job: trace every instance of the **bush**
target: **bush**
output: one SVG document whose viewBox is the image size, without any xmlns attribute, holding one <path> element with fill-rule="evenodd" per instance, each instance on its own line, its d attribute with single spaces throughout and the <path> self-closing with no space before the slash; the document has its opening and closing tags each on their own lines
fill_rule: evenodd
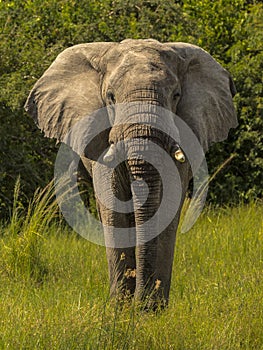
<svg viewBox="0 0 263 350">
<path fill-rule="evenodd" d="M 233 153 L 238 154 L 210 186 L 210 201 L 215 203 L 228 202 L 242 198 L 248 200 L 255 197 L 262 197 L 262 143 L 260 131 L 262 127 L 262 24 L 263 8 L 260 1 L 231 0 L 207 1 L 180 1 L 164 2 L 160 0 L 149 1 L 123 0 L 86 1 L 62 0 L 21 1 L 0 1 L 1 33 L 0 57 L 5 58 L 0 61 L 0 116 L 1 120 L 0 137 L 0 184 L 1 188 L 0 199 L 0 217 L 6 217 L 9 213 L 12 201 L 12 194 L 16 179 L 20 174 L 22 190 L 24 194 L 24 203 L 28 202 L 38 185 L 42 186 L 52 178 L 53 166 L 56 150 L 55 143 L 51 140 L 46 140 L 36 128 L 33 122 L 23 111 L 24 102 L 33 84 L 54 59 L 64 48 L 81 42 L 104 41 L 119 41 L 128 37 L 135 38 L 152 37 L 161 41 L 185 41 L 202 46 L 223 64 L 233 75 L 238 93 L 235 99 L 240 124 L 239 128 L 231 132 L 229 139 L 225 142 L 215 146 L 208 154 L 210 172 L 214 172 L 218 164 L 222 163 Z"/>
</svg>

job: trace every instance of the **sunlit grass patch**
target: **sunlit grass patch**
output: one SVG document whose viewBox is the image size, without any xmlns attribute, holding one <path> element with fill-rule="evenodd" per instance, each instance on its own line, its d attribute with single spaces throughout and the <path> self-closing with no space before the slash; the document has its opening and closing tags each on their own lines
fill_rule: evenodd
<svg viewBox="0 0 263 350">
<path fill-rule="evenodd" d="M 50 183 L 47 187 L 42 190 L 38 189 L 35 194 L 26 211 L 20 203 L 19 199 L 20 191 L 20 182 L 18 178 L 14 191 L 14 197 L 13 208 L 9 225 L 5 226 L 2 230 L 4 239 L 1 241 L 2 249 L 2 261 L 1 268 L 2 272 L 6 272 L 11 277 L 18 277 L 23 276 L 24 279 L 31 278 L 39 282 L 43 279 L 46 272 L 46 267 L 41 254 L 41 248 L 47 230 L 52 220 L 57 215 L 57 207 L 53 191 L 53 183 Z"/>
<path fill-rule="evenodd" d="M 0 251 L 0 349 L 155 349 L 203 349 L 208 350 L 235 349 L 258 350 L 263 349 L 263 310 L 262 306 L 263 294 L 263 232 L 262 225 L 263 209 L 261 201 L 233 208 L 206 208 L 193 228 L 188 233 L 178 233 L 175 256 L 169 307 L 160 313 L 145 312 L 132 303 L 121 304 L 109 299 L 109 289 L 105 248 L 91 243 L 75 233 L 57 219 L 56 205 L 53 200 L 51 186 L 44 191 L 39 191 L 27 212 L 20 208 L 18 198 L 10 223 L 3 224 Z"/>
</svg>

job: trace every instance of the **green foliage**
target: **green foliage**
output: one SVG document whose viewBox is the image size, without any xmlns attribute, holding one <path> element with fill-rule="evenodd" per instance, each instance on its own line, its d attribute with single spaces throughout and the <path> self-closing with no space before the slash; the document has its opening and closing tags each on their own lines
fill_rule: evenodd
<svg viewBox="0 0 263 350">
<path fill-rule="evenodd" d="M 228 207 L 215 210 L 208 207 L 192 230 L 185 234 L 178 233 L 169 308 L 157 314 L 142 312 L 133 305 L 121 305 L 108 298 L 108 284 L 105 248 L 91 243 L 58 225 L 43 225 L 42 221 L 47 215 L 41 210 L 42 214 L 36 217 L 32 211 L 23 232 L 29 231 L 32 227 L 41 228 L 41 237 L 37 236 L 41 250 L 41 260 L 49 271 L 40 273 L 42 283 L 36 283 L 34 278 L 27 278 L 27 265 L 22 265 L 19 273 L 7 275 L 6 270 L 1 268 L 6 265 L 6 246 L 11 246 L 13 239 L 15 248 L 22 254 L 18 241 L 21 225 L 16 226 L 17 218 L 12 223 L 3 227 L 4 233 L 0 247 L 0 349 L 7 349 L 127 349 L 183 349 L 194 350 L 198 349 L 215 350 L 227 349 L 248 350 L 262 350 L 263 338 L 262 328 L 263 316 L 262 302 L 263 296 L 262 265 L 263 237 L 262 224 L 263 210 L 262 203 L 257 202 L 235 208 Z M 38 264 L 34 271 L 38 271 Z"/>
<path fill-rule="evenodd" d="M 0 107 L 0 116 L 1 120 L 0 133 L 0 183 L 1 187 L 0 198 L 0 219 L 8 215 L 12 206 L 13 192 L 17 178 L 20 174 L 21 180 L 21 191 L 25 194 L 21 200 L 24 204 L 28 202 L 30 197 L 32 197 L 36 188 L 40 185 L 44 185 L 49 182 L 53 174 L 53 162 L 55 158 L 55 150 L 54 143 L 45 139 L 37 129 L 29 118 L 23 113 L 22 108 L 16 108 L 13 110 L 3 104 Z"/>
<path fill-rule="evenodd" d="M 233 41 L 232 46 L 227 49 L 226 55 L 228 62 L 227 66 L 234 78 L 237 90 L 235 101 L 239 122 L 239 126 L 236 130 L 231 132 L 229 139 L 225 142 L 216 146 L 214 150 L 209 154 L 210 168 L 213 172 L 217 162 L 227 158 L 229 153 L 233 153 L 237 154 L 227 171 L 219 175 L 217 182 L 212 188 L 210 195 L 216 202 L 223 202 L 231 200 L 236 200 L 241 197 L 246 200 L 250 198 L 262 197 L 263 145 L 262 133 L 263 127 L 263 82 L 262 78 L 263 64 L 263 6 L 260 4 L 248 7 L 248 11 L 244 13 L 240 20 L 235 23 L 232 30 Z"/>
<path fill-rule="evenodd" d="M 102 41 L 118 41 L 128 38 L 145 38 L 152 37 L 161 41 L 184 41 L 200 45 L 207 50 L 231 72 L 236 84 L 238 93 L 235 99 L 240 125 L 238 129 L 232 132 L 228 140 L 214 148 L 208 155 L 210 171 L 213 172 L 218 164 L 223 163 L 233 152 L 238 155 L 210 187 L 210 199 L 217 203 L 235 200 L 241 197 L 246 199 L 262 196 L 262 141 L 260 132 L 262 125 L 262 26 L 263 9 L 260 1 L 251 1 L 241 0 L 195 1 L 191 0 L 166 2 L 159 0 L 148 1 L 128 0 L 80 1 L 72 0 L 20 0 L 14 1 L 0 1 L 0 25 L 1 29 L 0 52 L 0 176 L 0 216 L 5 218 L 11 208 L 13 188 L 18 175 L 20 175 L 22 189 L 25 195 L 23 199 L 26 203 L 38 185 L 43 185 L 51 179 L 53 172 L 53 166 L 56 150 L 55 143 L 50 140 L 45 140 L 32 121 L 23 110 L 25 100 L 34 83 L 62 50 L 69 46 L 83 42 Z"/>
</svg>

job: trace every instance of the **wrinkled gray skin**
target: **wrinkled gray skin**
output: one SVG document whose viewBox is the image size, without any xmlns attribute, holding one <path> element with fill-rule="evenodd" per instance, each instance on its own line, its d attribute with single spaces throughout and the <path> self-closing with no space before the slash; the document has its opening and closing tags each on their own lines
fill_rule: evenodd
<svg viewBox="0 0 263 350">
<path fill-rule="evenodd" d="M 231 77 L 208 53 L 196 46 L 183 43 L 163 43 L 153 40 L 125 40 L 120 43 L 92 43 L 77 45 L 67 49 L 59 55 L 55 61 L 34 86 L 27 100 L 26 109 L 33 117 L 41 130 L 49 137 L 62 141 L 69 130 L 78 120 L 100 108 L 117 103 L 135 102 L 160 106 L 175 113 L 190 126 L 205 151 L 212 143 L 226 139 L 229 129 L 237 126 L 236 116 L 232 101 L 235 90 Z M 181 207 L 191 176 L 190 166 L 187 160 L 185 163 L 176 162 L 182 184 L 182 198 L 179 209 L 172 221 L 162 233 L 148 242 L 137 247 L 121 248 L 107 248 L 111 294 L 133 295 L 140 300 L 148 300 L 149 307 L 154 307 L 157 300 L 162 300 L 164 305 L 168 302 L 176 233 Z M 136 159 L 136 146 L 127 151 L 127 161 L 116 170 L 113 185 L 116 196 L 122 200 L 137 199 L 130 185 L 132 180 L 143 180 L 147 182 L 150 190 L 148 199 L 144 206 L 136 211 L 133 215 L 119 214 L 105 208 L 101 203 L 97 203 L 100 218 L 103 224 L 121 227 L 137 227 L 148 220 L 158 208 L 161 200 L 161 183 L 159 175 L 150 164 Z M 114 122 L 119 116 L 109 116 L 113 126 L 92 141 L 81 156 L 85 167 L 92 176 L 95 162 L 98 157 L 110 144 L 129 137 L 137 138 L 147 133 L 147 139 L 157 139 L 152 128 L 146 130 L 139 124 L 129 124 L 114 128 Z M 159 134 L 157 142 L 167 150 L 174 146 L 166 144 L 170 140 Z M 135 232 L 142 235 L 146 232 Z"/>
</svg>

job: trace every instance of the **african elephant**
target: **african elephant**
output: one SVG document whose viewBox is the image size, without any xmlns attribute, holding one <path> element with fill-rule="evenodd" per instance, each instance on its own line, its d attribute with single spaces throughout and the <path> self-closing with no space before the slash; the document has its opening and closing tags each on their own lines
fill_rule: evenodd
<svg viewBox="0 0 263 350">
<path fill-rule="evenodd" d="M 90 123 L 88 118 L 85 134 L 95 135 L 89 143 L 79 152 L 83 163 L 93 179 L 97 181 L 95 168 L 98 160 L 111 168 L 111 162 L 118 152 L 118 144 L 124 140 L 122 151 L 126 154 L 115 169 L 111 179 L 112 189 L 116 198 L 133 206 L 133 212 L 119 212 L 105 206 L 97 195 L 97 206 L 100 219 L 105 227 L 131 228 L 130 235 L 135 235 L 137 244 L 129 245 L 106 245 L 111 295 L 130 295 L 152 307 L 158 303 L 167 304 L 169 297 L 176 232 L 182 206 L 192 174 L 188 154 L 183 151 L 191 141 L 186 138 L 180 145 L 180 129 L 171 115 L 176 115 L 188 125 L 196 136 L 205 153 L 211 144 L 226 139 L 230 128 L 237 127 L 237 120 L 232 98 L 235 93 L 235 86 L 228 72 L 205 51 L 199 47 L 184 43 L 161 43 L 153 39 L 141 40 L 128 39 L 119 43 L 111 42 L 98 42 L 75 45 L 62 52 L 34 86 L 27 100 L 25 107 L 47 137 L 63 141 L 65 136 L 74 125 L 83 118 L 104 107 L 106 111 L 103 121 L 104 126 L 98 136 L 91 128 L 96 128 L 96 116 Z M 145 225 L 158 210 L 164 190 L 162 186 L 160 172 L 167 175 L 169 185 L 167 192 L 180 193 L 177 208 L 173 209 L 173 197 L 167 207 L 173 211 L 173 218 L 158 233 L 158 218 L 149 225 Z M 160 165 L 158 172 L 153 164 L 142 157 L 140 152 L 148 150 L 153 144 L 154 161 Z M 175 166 L 176 175 L 172 174 L 166 163 L 170 159 Z M 164 161 L 164 153 L 155 152 L 156 146 L 170 156 Z M 98 179 L 107 194 L 108 189 L 103 185 L 106 176 Z M 74 143 L 80 142 L 82 137 L 76 135 Z M 167 116 L 159 113 L 160 109 L 168 112 Z M 114 106 L 127 106 L 118 108 Z"/>
</svg>

